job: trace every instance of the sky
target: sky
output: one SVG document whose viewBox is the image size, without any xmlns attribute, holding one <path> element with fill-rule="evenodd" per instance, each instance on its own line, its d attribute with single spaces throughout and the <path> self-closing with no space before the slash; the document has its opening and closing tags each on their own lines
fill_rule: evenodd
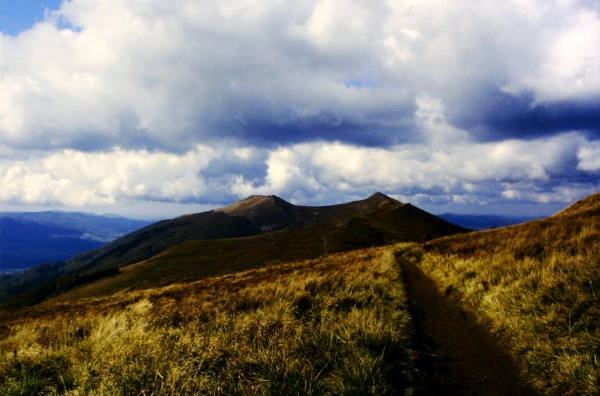
<svg viewBox="0 0 600 396">
<path fill-rule="evenodd" d="M 600 189 L 600 3 L 596 0 L 448 0 L 417 1 L 315 0 L 118 0 L 0 1 L 0 211 L 72 210 L 154 217 L 167 217 L 217 208 L 254 194 L 275 195 L 300 205 L 327 205 L 362 199 L 378 191 L 437 214 L 446 212 L 510 215 L 549 215 Z"/>
</svg>

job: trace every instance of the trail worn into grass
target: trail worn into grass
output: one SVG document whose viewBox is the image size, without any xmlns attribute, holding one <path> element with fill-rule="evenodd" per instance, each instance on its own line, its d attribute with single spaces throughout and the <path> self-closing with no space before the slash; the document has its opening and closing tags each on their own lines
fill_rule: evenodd
<svg viewBox="0 0 600 396">
<path fill-rule="evenodd" d="M 482 325 L 476 322 L 473 315 L 461 309 L 456 303 L 439 291 L 434 281 L 425 274 L 418 266 L 403 258 L 398 258 L 409 303 L 409 309 L 414 323 L 413 351 L 415 355 L 415 395 L 476 395 L 480 396 L 497 395 L 535 395 L 534 391 L 524 384 L 519 378 L 518 368 L 513 358 L 501 348 L 494 336 Z"/>
</svg>

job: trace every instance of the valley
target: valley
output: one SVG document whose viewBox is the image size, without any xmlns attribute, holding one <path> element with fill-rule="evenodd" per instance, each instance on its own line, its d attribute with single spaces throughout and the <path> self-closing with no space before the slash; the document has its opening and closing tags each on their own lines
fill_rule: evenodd
<svg viewBox="0 0 600 396">
<path fill-rule="evenodd" d="M 129 219 L 112 215 L 102 216 L 86 213 L 51 211 L 44 212 L 0 212 L 0 274 L 25 270 L 35 265 L 60 262 L 87 251 L 96 249 L 117 238 L 151 224 L 146 221 Z"/>
</svg>

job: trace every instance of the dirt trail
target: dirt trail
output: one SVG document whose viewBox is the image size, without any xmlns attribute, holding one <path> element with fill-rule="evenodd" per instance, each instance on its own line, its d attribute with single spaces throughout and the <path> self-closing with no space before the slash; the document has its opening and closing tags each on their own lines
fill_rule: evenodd
<svg viewBox="0 0 600 396">
<path fill-rule="evenodd" d="M 461 310 L 454 302 L 439 292 L 434 281 L 425 275 L 419 267 L 407 260 L 398 258 L 401 269 L 414 326 L 413 343 L 413 350 L 415 354 L 415 380 L 416 386 L 415 395 L 476 395 L 480 396 L 497 395 L 535 395 L 536 393 L 519 380 L 517 366 L 514 361 L 497 343 L 495 339 L 484 326 L 477 323 L 471 314 Z"/>
</svg>

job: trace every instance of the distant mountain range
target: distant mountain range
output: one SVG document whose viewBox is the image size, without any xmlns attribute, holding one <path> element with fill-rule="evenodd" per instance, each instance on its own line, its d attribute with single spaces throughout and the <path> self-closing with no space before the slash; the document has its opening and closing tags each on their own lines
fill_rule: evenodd
<svg viewBox="0 0 600 396">
<path fill-rule="evenodd" d="M 121 217 L 109 216 L 102 216 L 86 213 L 49 211 L 45 212 L 0 212 L 0 272 L 11 270 L 28 268 L 38 264 L 64 261 L 83 252 L 96 249 L 121 236 L 148 225 L 148 221 L 134 220 Z"/>
<path fill-rule="evenodd" d="M 486 215 L 456 214 L 450 213 L 445 213 L 437 216 L 453 224 L 472 230 L 484 230 L 508 226 L 527 222 L 543 218 L 540 216 L 508 216 Z"/>
<path fill-rule="evenodd" d="M 334 253 L 404 241 L 420 241 L 424 234 L 434 238 L 468 231 L 409 204 L 405 204 L 379 193 L 364 200 L 337 205 L 316 207 L 296 206 L 276 196 L 252 196 L 229 206 L 217 210 L 189 215 L 155 223 L 123 236 L 97 249 L 79 255 L 59 264 L 35 267 L 22 273 L 0 277 L 0 302 L 28 290 L 28 294 L 12 302 L 18 306 L 33 304 L 77 286 L 80 296 L 106 295 L 127 288 L 135 288 L 196 279 L 200 277 L 258 267 L 272 263 L 308 259 Z M 108 276 L 103 281 L 95 282 L 101 276 Z M 89 280 L 93 285 L 80 286 Z"/>
</svg>

